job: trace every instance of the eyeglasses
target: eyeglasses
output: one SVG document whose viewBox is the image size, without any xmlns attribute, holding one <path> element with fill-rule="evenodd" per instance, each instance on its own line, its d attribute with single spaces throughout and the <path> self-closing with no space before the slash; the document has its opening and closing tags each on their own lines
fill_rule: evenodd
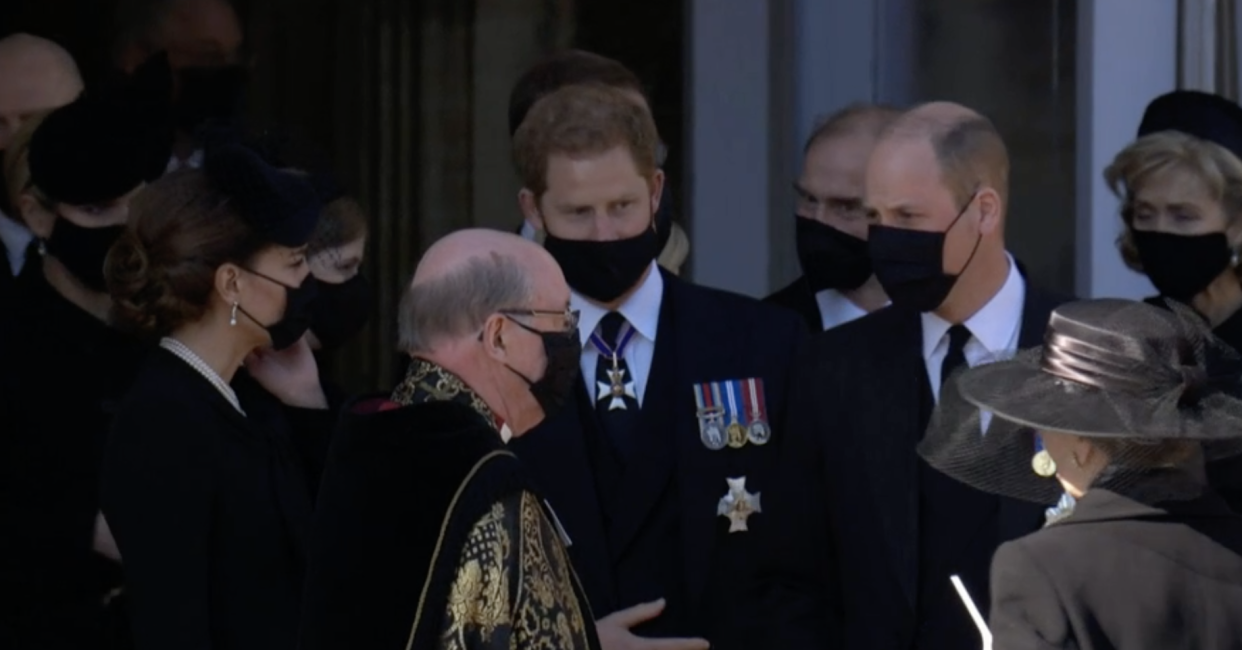
<svg viewBox="0 0 1242 650">
<path fill-rule="evenodd" d="M 567 309 L 562 311 L 556 310 L 516 309 L 503 309 L 496 312 L 509 317 L 519 316 L 522 317 L 538 317 L 553 318 L 558 317 L 563 319 L 564 324 L 563 331 L 569 332 L 575 330 L 578 326 L 580 318 L 580 310 Z"/>
</svg>

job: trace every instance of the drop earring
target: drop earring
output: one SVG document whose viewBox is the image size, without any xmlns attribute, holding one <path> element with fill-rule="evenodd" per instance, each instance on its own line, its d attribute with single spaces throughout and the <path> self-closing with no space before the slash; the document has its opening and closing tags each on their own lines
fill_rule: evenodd
<svg viewBox="0 0 1242 650">
<path fill-rule="evenodd" d="M 1035 453 L 1032 458 L 1031 463 L 1031 467 L 1035 474 L 1043 478 L 1053 477 L 1058 469 L 1054 460 L 1045 448 L 1042 439 L 1039 435 L 1035 435 L 1034 439 Z"/>
<path fill-rule="evenodd" d="M 239 304 L 236 300 L 232 304 L 230 320 L 229 321 L 229 326 L 236 326 L 237 322 L 237 315 Z"/>
<path fill-rule="evenodd" d="M 1040 449 L 1032 458 L 1032 468 L 1036 475 L 1045 478 L 1052 477 L 1057 472 L 1057 467 L 1055 462 L 1047 451 Z"/>
</svg>

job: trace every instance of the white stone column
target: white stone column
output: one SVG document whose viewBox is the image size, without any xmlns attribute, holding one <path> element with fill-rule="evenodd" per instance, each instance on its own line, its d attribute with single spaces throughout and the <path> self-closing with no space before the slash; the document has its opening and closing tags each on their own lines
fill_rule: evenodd
<svg viewBox="0 0 1242 650">
<path fill-rule="evenodd" d="M 1126 269 L 1114 244 L 1121 228 L 1117 201 L 1103 181 L 1102 172 L 1118 151 L 1133 141 L 1146 104 L 1156 96 L 1174 89 L 1177 77 L 1177 2 L 1166 0 L 1083 0 L 1078 6 L 1078 58 L 1077 187 L 1076 290 L 1081 297 L 1116 297 L 1139 298 L 1155 292 L 1145 278 Z"/>
</svg>

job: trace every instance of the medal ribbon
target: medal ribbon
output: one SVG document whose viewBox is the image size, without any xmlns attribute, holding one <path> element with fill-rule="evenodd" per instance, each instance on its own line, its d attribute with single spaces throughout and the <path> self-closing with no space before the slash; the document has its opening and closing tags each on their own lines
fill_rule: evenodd
<svg viewBox="0 0 1242 650">
<path fill-rule="evenodd" d="M 718 406 L 722 404 L 720 392 L 720 388 L 718 383 L 710 383 L 711 394 L 713 399 L 714 405 Z"/>
<path fill-rule="evenodd" d="M 764 403 L 762 393 L 762 380 L 755 378 L 746 379 L 747 383 L 747 388 L 746 395 L 749 399 L 747 406 L 747 410 L 750 415 L 752 421 L 761 421 L 766 420 L 764 410 Z"/>
<path fill-rule="evenodd" d="M 633 337 L 636 331 L 628 322 L 623 327 L 623 331 L 620 335 L 620 340 L 615 350 L 607 345 L 597 333 L 592 333 L 589 340 L 601 355 L 610 359 L 619 359 L 628 343 Z"/>
<path fill-rule="evenodd" d="M 705 411 L 713 406 L 711 393 L 707 384 L 695 385 L 695 395 L 697 406 L 700 412 Z"/>
<path fill-rule="evenodd" d="M 736 423 L 739 419 L 739 412 L 735 392 L 736 381 L 729 381 L 725 382 L 728 401 L 728 407 L 732 421 Z M 741 419 L 744 421 L 744 415 Z"/>
</svg>

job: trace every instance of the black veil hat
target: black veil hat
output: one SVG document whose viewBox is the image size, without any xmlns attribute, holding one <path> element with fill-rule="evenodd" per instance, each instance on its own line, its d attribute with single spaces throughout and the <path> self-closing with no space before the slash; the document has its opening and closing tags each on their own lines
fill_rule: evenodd
<svg viewBox="0 0 1242 650">
<path fill-rule="evenodd" d="M 1200 91 L 1178 90 L 1156 98 L 1146 108 L 1137 135 L 1141 137 L 1157 132 L 1173 130 L 1215 143 L 1242 159 L 1242 107 L 1232 101 L 1217 95 Z"/>
<path fill-rule="evenodd" d="M 125 195 L 143 183 L 152 181 L 162 175 L 171 156 L 174 134 L 171 119 L 172 78 L 166 57 L 160 56 L 149 60 L 125 80 L 87 92 L 73 102 L 50 113 L 32 136 L 29 151 L 30 182 L 52 201 L 76 205 L 87 205 L 108 202 Z"/>
<path fill-rule="evenodd" d="M 306 244 L 316 224 L 323 204 L 307 176 L 280 169 L 268 163 L 255 151 L 240 144 L 228 144 L 213 149 L 205 154 L 203 171 L 219 190 L 228 196 L 236 211 L 272 243 L 295 248 Z"/>
<path fill-rule="evenodd" d="M 1190 498 L 1203 492 L 1203 461 L 1242 454 L 1242 359 L 1232 348 L 1213 336 L 1201 316 L 1171 301 L 1167 308 L 1112 298 L 1069 303 L 1052 312 L 1044 346 L 1019 352 L 1014 358 L 958 371 L 943 387 L 940 400 L 918 452 L 933 468 L 982 491 L 1048 505 L 1056 503 L 1063 490 L 1049 471 L 1039 474 L 1032 463 L 1041 449 L 1038 431 L 1072 434 L 1096 440 L 1108 449 L 1109 463 L 1093 485 L 1157 500 Z"/>
</svg>

